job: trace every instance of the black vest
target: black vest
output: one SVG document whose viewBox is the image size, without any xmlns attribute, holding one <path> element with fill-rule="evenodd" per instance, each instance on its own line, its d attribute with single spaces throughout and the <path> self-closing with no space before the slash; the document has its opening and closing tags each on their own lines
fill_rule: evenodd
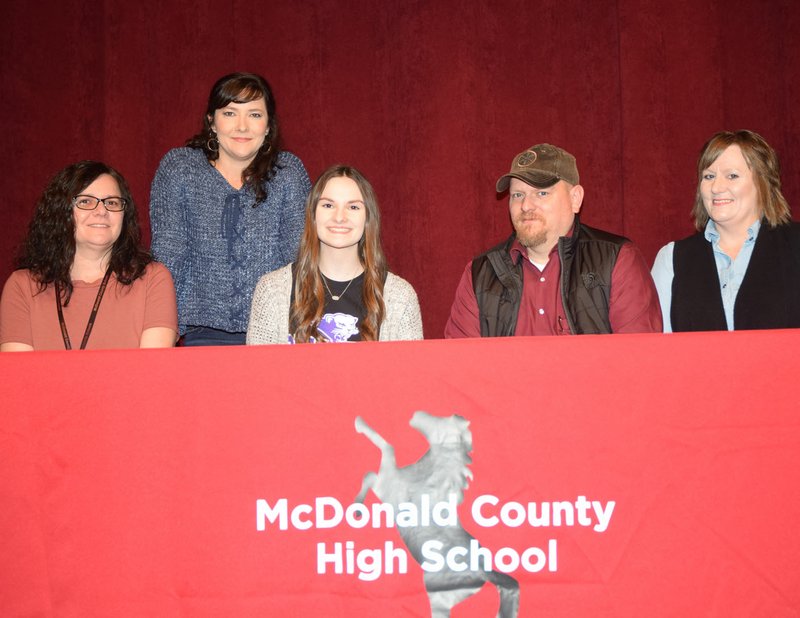
<svg viewBox="0 0 800 618">
<path fill-rule="evenodd" d="M 609 314 L 612 272 L 620 249 L 628 240 L 622 237 L 582 225 L 576 216 L 572 237 L 561 237 L 558 242 L 558 252 L 561 264 L 560 291 L 570 331 L 574 334 L 600 334 L 611 333 Z M 474 259 L 472 265 L 472 282 L 478 304 L 481 336 L 513 336 L 521 303 L 523 282 L 522 265 L 513 262 L 509 252 L 515 238 L 513 234 L 509 239 Z"/>
<path fill-rule="evenodd" d="M 766 221 L 762 221 L 749 264 L 734 304 L 734 330 L 800 327 L 800 224 L 794 223 L 771 228 Z M 727 330 L 719 279 L 711 243 L 707 241 L 702 232 L 675 243 L 673 255 L 674 273 L 670 317 L 673 331 L 700 331 Z"/>
</svg>

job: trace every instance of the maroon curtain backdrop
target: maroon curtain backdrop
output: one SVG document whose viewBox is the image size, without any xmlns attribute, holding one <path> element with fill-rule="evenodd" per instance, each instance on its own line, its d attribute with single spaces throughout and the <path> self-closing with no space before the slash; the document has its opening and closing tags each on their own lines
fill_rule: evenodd
<svg viewBox="0 0 800 618">
<path fill-rule="evenodd" d="M 750 128 L 763 134 L 782 156 L 784 191 L 791 204 L 800 201 L 800 85 L 800 4 L 792 0 L 761 2 L 734 0 L 679 1 L 625 0 L 592 3 L 579 0 L 388 1 L 371 3 L 326 0 L 310 3 L 281 1 L 254 3 L 241 0 L 187 2 L 92 0 L 30 2 L 6 1 L 0 33 L 0 74 L 3 96 L 0 196 L 6 217 L 0 236 L 0 278 L 5 279 L 39 193 L 54 171 L 80 158 L 100 158 L 119 168 L 132 185 L 148 240 L 148 187 L 161 156 L 198 130 L 209 86 L 224 73 L 242 69 L 265 74 L 275 90 L 287 148 L 301 157 L 313 178 L 332 162 L 352 162 L 373 181 L 382 205 L 385 247 L 393 270 L 413 283 L 420 296 L 427 337 L 440 337 L 462 266 L 474 255 L 504 238 L 510 230 L 505 202 L 495 194 L 494 183 L 518 152 L 537 142 L 554 142 L 576 155 L 585 189 L 584 221 L 634 238 L 650 261 L 663 243 L 690 233 L 696 155 L 704 141 L 719 129 Z"/>
</svg>

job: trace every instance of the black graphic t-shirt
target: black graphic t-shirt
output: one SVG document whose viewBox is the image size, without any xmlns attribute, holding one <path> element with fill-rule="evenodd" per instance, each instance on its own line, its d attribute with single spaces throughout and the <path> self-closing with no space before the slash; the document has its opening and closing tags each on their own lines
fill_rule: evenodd
<svg viewBox="0 0 800 618">
<path fill-rule="evenodd" d="M 365 313 L 362 301 L 364 274 L 362 273 L 351 281 L 340 282 L 323 277 L 326 286 L 325 293 L 326 302 L 323 311 L 323 315 L 318 330 L 318 339 L 327 342 L 360 341 L 359 323 L 363 320 Z M 294 303 L 294 287 L 293 285 L 291 302 Z M 339 296 L 338 300 L 334 300 L 330 295 Z M 292 335 L 290 335 L 290 342 L 294 342 Z"/>
<path fill-rule="evenodd" d="M 350 282 L 341 282 L 322 277 L 333 295 L 341 296 L 337 301 L 332 299 L 326 288 L 326 302 L 318 331 L 321 338 L 331 342 L 360 341 L 359 325 L 365 314 L 362 298 L 364 275 L 363 272 Z"/>
</svg>

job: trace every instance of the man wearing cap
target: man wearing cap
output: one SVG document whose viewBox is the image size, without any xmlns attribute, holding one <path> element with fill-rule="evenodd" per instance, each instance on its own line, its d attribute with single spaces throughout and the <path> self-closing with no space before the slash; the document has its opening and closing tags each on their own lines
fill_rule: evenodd
<svg viewBox="0 0 800 618">
<path fill-rule="evenodd" d="M 458 287 L 444 334 L 446 338 L 490 336 L 513 336 L 642 332 L 662 332 L 662 320 L 657 294 L 646 263 L 637 248 L 626 238 L 592 228 L 581 223 L 578 216 L 584 196 L 574 157 L 560 148 L 547 144 L 539 144 L 518 155 L 513 161 L 510 172 L 499 179 L 496 186 L 498 192 L 509 191 L 509 209 L 515 232 L 509 239 L 474 259 L 466 268 Z"/>
</svg>

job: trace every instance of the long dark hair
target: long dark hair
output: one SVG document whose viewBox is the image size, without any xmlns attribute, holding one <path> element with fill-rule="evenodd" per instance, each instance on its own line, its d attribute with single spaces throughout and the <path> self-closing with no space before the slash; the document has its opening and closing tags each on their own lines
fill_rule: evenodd
<svg viewBox="0 0 800 618">
<path fill-rule="evenodd" d="M 212 122 L 215 111 L 225 107 L 231 103 L 245 103 L 264 98 L 268 120 L 268 132 L 262 145 L 253 161 L 242 173 L 242 182 L 255 193 L 256 204 L 264 201 L 268 195 L 264 184 L 274 177 L 278 166 L 277 160 L 280 149 L 280 134 L 275 101 L 272 91 L 267 81 L 261 75 L 240 72 L 223 76 L 213 86 L 210 93 L 201 131 L 186 142 L 186 146 L 202 150 L 209 162 L 217 160 L 219 156 L 218 148 L 214 149 L 208 147 L 216 137 L 212 130 Z"/>
<path fill-rule="evenodd" d="M 152 260 L 151 255 L 139 245 L 141 237 L 135 203 L 127 183 L 121 174 L 111 167 L 101 162 L 87 160 L 70 165 L 60 171 L 51 179 L 37 203 L 34 215 L 17 261 L 17 268 L 28 268 L 42 291 L 50 284 L 57 282 L 62 292 L 64 305 L 68 305 L 73 289 L 70 273 L 76 252 L 73 198 L 84 190 L 100 176 L 106 174 L 114 178 L 120 189 L 120 195 L 127 203 L 123 212 L 122 228 L 119 237 L 112 247 L 109 266 L 119 282 L 127 286 L 143 274 L 146 267 Z"/>
<path fill-rule="evenodd" d="M 696 228 L 701 231 L 706 227 L 709 217 L 703 201 L 700 189 L 704 173 L 727 148 L 733 145 L 738 145 L 753 176 L 753 180 L 758 192 L 760 215 L 767 220 L 769 228 L 788 223 L 791 219 L 790 208 L 781 191 L 780 164 L 776 153 L 760 134 L 747 130 L 717 132 L 703 147 L 698 162 L 698 182 L 693 212 Z"/>
<path fill-rule="evenodd" d="M 361 340 L 377 340 L 385 312 L 383 293 L 388 269 L 380 238 L 380 216 L 377 199 L 371 185 L 357 169 L 344 165 L 335 165 L 326 170 L 315 182 L 306 201 L 306 211 L 305 224 L 299 247 L 295 280 L 295 295 L 290 314 L 290 330 L 297 342 L 307 342 L 312 337 L 317 337 L 317 328 L 321 320 L 325 303 L 325 294 L 319 266 L 320 242 L 317 232 L 315 217 L 317 204 L 329 180 L 335 177 L 348 177 L 356 183 L 363 197 L 366 211 L 366 219 L 364 233 L 358 244 L 359 258 L 364 269 L 362 300 L 366 315 L 359 327 Z"/>
</svg>

